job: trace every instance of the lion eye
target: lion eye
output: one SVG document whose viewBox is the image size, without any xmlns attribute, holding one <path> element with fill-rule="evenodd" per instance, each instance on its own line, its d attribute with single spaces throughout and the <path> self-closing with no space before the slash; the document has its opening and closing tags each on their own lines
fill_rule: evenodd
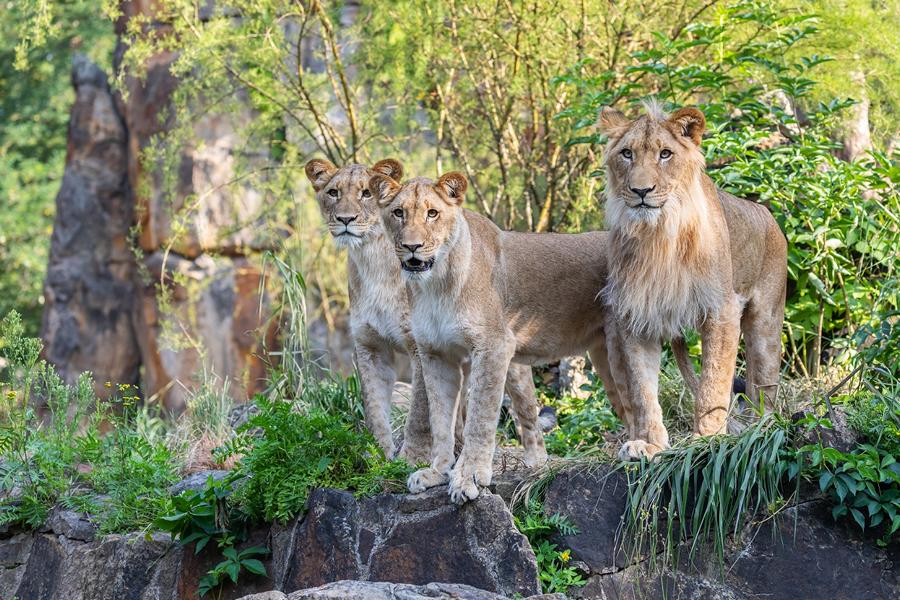
<svg viewBox="0 0 900 600">
<path fill-rule="evenodd" d="M 403 209 L 398 208 L 393 211 L 394 216 L 398 218 L 402 218 L 404 216 L 404 212 Z"/>
<path fill-rule="evenodd" d="M 329 197 L 336 198 L 338 195 L 338 190 L 335 188 L 331 188 L 333 189 L 330 189 L 326 192 Z"/>
<path fill-rule="evenodd" d="M 369 198 L 371 197 L 371 193 L 368 189 L 364 189 L 362 192 L 362 197 L 365 198 Z"/>
<path fill-rule="evenodd" d="M 671 157 L 672 155 L 672 151 L 668 149 L 663 149 L 660 153 L 660 158 L 663 159 L 667 159 Z"/>
<path fill-rule="evenodd" d="M 438 211 L 434 209 L 429 209 L 427 213 L 428 217 L 433 219 L 437 217 L 438 215 Z"/>
<path fill-rule="evenodd" d="M 632 159 L 633 155 L 632 151 L 630 149 L 626 148 L 621 151 L 622 156 L 623 156 L 627 159 Z"/>
</svg>

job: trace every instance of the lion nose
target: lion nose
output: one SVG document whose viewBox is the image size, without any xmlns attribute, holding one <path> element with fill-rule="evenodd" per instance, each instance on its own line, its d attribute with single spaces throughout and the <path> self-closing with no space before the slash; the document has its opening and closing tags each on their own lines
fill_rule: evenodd
<svg viewBox="0 0 900 600">
<path fill-rule="evenodd" d="M 423 244 L 402 244 L 403 247 L 407 249 L 412 253 L 415 253 L 416 250 L 422 247 Z"/>
<path fill-rule="evenodd" d="M 357 219 L 357 216 L 336 216 L 336 219 L 345 225 L 345 226 L 354 221 Z"/>
<path fill-rule="evenodd" d="M 636 194 L 643 200 L 648 193 L 655 189 L 655 186 L 647 188 L 637 188 L 631 187 L 630 190 Z"/>
</svg>

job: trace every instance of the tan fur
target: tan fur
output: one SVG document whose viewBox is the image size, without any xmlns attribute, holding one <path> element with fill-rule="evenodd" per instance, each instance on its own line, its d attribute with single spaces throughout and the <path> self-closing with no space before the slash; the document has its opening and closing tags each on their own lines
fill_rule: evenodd
<svg viewBox="0 0 900 600">
<path fill-rule="evenodd" d="M 357 163 L 338 168 L 328 161 L 316 159 L 306 165 L 306 173 L 313 185 L 321 213 L 337 245 L 348 247 L 348 284 L 351 314 L 350 321 L 355 357 L 360 376 L 368 427 L 388 457 L 394 452 L 390 423 L 391 393 L 395 381 L 394 356 L 396 352 L 408 352 L 413 368 L 413 393 L 402 447 L 398 454 L 413 464 L 431 461 L 431 438 L 426 391 L 414 341 L 409 328 L 409 305 L 392 245 L 385 235 L 377 205 L 369 190 L 369 178 L 376 173 L 398 181 L 402 176 L 402 165 L 393 159 L 379 161 L 371 169 Z M 546 461 L 546 453 L 537 419 L 538 405 L 535 395 L 523 395 L 519 390 L 532 384 L 530 372 L 511 372 L 507 383 L 517 426 L 521 430 L 526 463 L 531 467 Z M 518 378 L 526 378 L 524 385 Z"/>
<path fill-rule="evenodd" d="M 461 173 L 449 173 L 434 181 L 421 177 L 400 185 L 386 177 L 375 175 L 369 184 L 382 206 L 382 216 L 399 262 L 416 269 L 433 260 L 432 268 L 415 272 L 403 270 L 411 303 L 411 327 L 422 362 L 432 426 L 432 461 L 430 467 L 414 473 L 407 482 L 413 493 L 448 481 L 451 500 L 460 503 L 478 496 L 478 486 L 490 485 L 495 436 L 505 373 L 512 360 L 514 366 L 542 363 L 588 350 L 617 410 L 622 410 L 606 358 L 604 331 L 605 313 L 597 295 L 605 283 L 607 234 L 603 232 L 565 235 L 503 232 L 485 217 L 461 208 L 467 184 Z M 460 385 L 469 385 L 465 395 L 466 415 L 462 449 L 454 465 L 453 444 L 454 411 L 461 400 Z M 533 394 L 533 386 L 522 393 Z"/>
<path fill-rule="evenodd" d="M 610 136 L 604 158 L 607 175 L 607 218 L 611 231 L 608 283 L 603 293 L 615 317 L 616 327 L 610 346 L 612 364 L 622 369 L 621 391 L 639 423 L 621 454 L 625 457 L 654 453 L 668 446 L 668 437 L 661 419 L 657 396 L 660 343 L 680 336 L 685 328 L 699 329 L 703 347 L 703 366 L 696 392 L 695 435 L 706 435 L 724 432 L 740 332 L 745 336 L 749 395 L 752 401 L 759 401 L 761 392 L 771 404 L 778 381 L 786 278 L 786 241 L 766 208 L 718 190 L 705 172 L 705 162 L 699 146 L 706 121 L 701 112 L 687 107 L 667 117 L 656 106 L 649 106 L 649 114 L 631 122 L 616 110 L 603 109 L 598 125 Z M 690 368 L 682 356 L 678 366 Z M 683 344 L 674 344 L 676 351 L 684 352 Z"/>
</svg>

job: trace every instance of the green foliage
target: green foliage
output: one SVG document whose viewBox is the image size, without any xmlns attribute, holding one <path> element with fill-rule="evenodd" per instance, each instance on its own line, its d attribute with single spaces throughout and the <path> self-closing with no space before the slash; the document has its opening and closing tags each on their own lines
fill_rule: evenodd
<svg viewBox="0 0 900 600">
<path fill-rule="evenodd" d="M 578 529 L 562 515 L 557 514 L 546 516 L 542 506 L 537 500 L 530 500 L 514 517 L 514 523 L 521 533 L 529 540 L 536 557 L 541 585 L 544 593 L 568 593 L 570 588 L 583 586 L 586 582 L 584 576 L 574 567 L 568 564 L 571 558 L 570 550 L 560 550 L 557 545 L 551 541 L 555 535 L 574 535 L 578 533 Z"/>
<path fill-rule="evenodd" d="M 98 12 L 96 1 L 70 0 L 63 2 L 13 0 L 6 2 L 0 22 L 0 172 L 0 196 L 3 208 L 0 212 L 0 315 L 15 309 L 21 313 L 28 334 L 36 334 L 40 325 L 43 280 L 47 265 L 51 228 L 55 211 L 54 199 L 62 179 L 67 143 L 66 136 L 70 107 L 74 97 L 69 75 L 74 51 L 85 53 L 105 68 L 109 67 L 115 40 L 112 24 Z"/>
<path fill-rule="evenodd" d="M 122 386 L 111 404 L 99 403 L 94 393 L 92 380 L 86 373 L 72 386 L 65 385 L 51 366 L 39 359 L 40 340 L 24 336 L 24 326 L 18 314 L 12 311 L 0 324 L 0 354 L 7 364 L 0 380 L 3 398 L 0 409 L 3 419 L 0 438 L 0 523 L 21 523 L 30 527 L 40 527 L 52 507 L 58 504 L 90 513 L 102 532 L 130 531 L 144 527 L 168 507 L 168 487 L 178 479 L 178 462 L 175 454 L 162 440 L 149 438 L 137 428 L 136 397 L 131 386 Z M 112 426 L 109 434 L 101 435 L 101 425 Z M 45 406 L 43 415 L 34 406 Z"/>
<path fill-rule="evenodd" d="M 681 447 L 657 454 L 652 461 L 623 465 L 629 479 L 626 523 L 622 539 L 627 541 L 626 551 L 635 558 L 648 553 L 652 564 L 661 558 L 665 566 L 677 564 L 680 544 L 689 544 L 689 557 L 693 558 L 697 550 L 709 543 L 719 563 L 723 565 L 725 542 L 730 534 L 737 534 L 750 519 L 762 513 L 774 513 L 785 504 L 783 484 L 798 474 L 800 466 L 789 447 L 790 437 L 785 425 L 775 418 L 767 416 L 737 436 L 724 435 L 694 440 Z"/>
<path fill-rule="evenodd" d="M 347 419 L 346 415 L 329 413 L 317 407 L 300 411 L 294 402 L 257 396 L 256 403 L 260 410 L 238 432 L 240 437 L 224 451 L 242 455 L 236 473 L 236 488 L 232 500 L 237 507 L 251 519 L 284 522 L 303 511 L 310 489 L 317 487 L 334 487 L 353 490 L 362 496 L 380 491 L 401 489 L 411 469 L 403 460 L 386 461 L 370 433 L 359 431 L 359 422 Z"/>
<path fill-rule="evenodd" d="M 802 447 L 799 452 L 808 460 L 808 468 L 818 475 L 819 490 L 827 494 L 833 506 L 832 515 L 836 520 L 842 517 L 849 517 L 864 531 L 878 531 L 881 535 L 877 543 L 883 546 L 895 539 L 900 528 L 900 465 L 893 454 L 875 446 L 864 444 L 849 454 L 818 444 Z"/>
<path fill-rule="evenodd" d="M 254 557 L 268 555 L 269 549 L 255 546 L 239 550 L 233 547 L 225 547 L 222 552 L 224 560 L 219 563 L 200 579 L 198 591 L 202 597 L 212 590 L 218 588 L 224 583 L 226 576 L 231 580 L 232 584 L 236 584 L 241 571 L 246 571 L 252 574 L 266 576 L 266 570 L 262 562 Z"/>
<path fill-rule="evenodd" d="M 543 400 L 557 408 L 557 427 L 545 435 L 545 442 L 548 452 L 562 456 L 580 456 L 601 452 L 605 442 L 603 433 L 618 431 L 623 425 L 615 414 L 603 389 L 602 384 L 593 372 L 587 372 L 590 382 L 581 387 L 586 391 L 590 391 L 590 395 L 585 398 L 565 396 L 558 399 L 550 399 L 544 396 Z"/>
</svg>

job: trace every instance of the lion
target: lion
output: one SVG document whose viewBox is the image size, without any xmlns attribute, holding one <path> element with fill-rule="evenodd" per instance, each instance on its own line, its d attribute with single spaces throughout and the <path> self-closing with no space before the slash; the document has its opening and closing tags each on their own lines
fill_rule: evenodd
<svg viewBox="0 0 900 600">
<path fill-rule="evenodd" d="M 702 437 L 725 431 L 740 334 L 744 334 L 748 396 L 753 403 L 763 399 L 765 406 L 772 406 L 779 379 L 786 286 L 787 241 L 766 207 L 719 190 L 705 172 L 705 160 L 700 148 L 706 117 L 696 108 L 683 108 L 668 116 L 651 103 L 646 114 L 631 122 L 621 112 L 607 107 L 600 112 L 599 128 L 610 137 L 603 156 L 607 179 L 606 219 L 610 230 L 608 280 L 603 292 L 615 325 L 609 346 L 611 367 L 619 374 L 621 400 L 638 419 L 619 455 L 623 458 L 649 457 L 670 445 L 657 397 L 661 342 L 680 337 L 685 329 L 698 329 L 702 340 L 702 364 L 699 385 L 691 382 L 694 367 L 686 377 L 695 394 L 694 434 Z"/>
<path fill-rule="evenodd" d="M 396 379 L 394 353 L 405 353 L 411 357 L 413 389 L 402 448 L 395 454 L 413 464 L 431 461 L 431 437 L 426 390 L 409 325 L 409 305 L 401 277 L 401 267 L 394 254 L 392 243 L 385 235 L 377 205 L 368 185 L 370 177 L 377 173 L 396 180 L 402 179 L 403 166 L 394 159 L 382 160 L 370 168 L 354 163 L 340 169 L 327 160 L 315 159 L 306 163 L 305 172 L 315 191 L 320 210 L 336 245 L 348 248 L 348 286 L 350 302 L 350 325 L 354 346 L 354 356 L 360 376 L 367 426 L 386 456 L 394 456 L 394 444 L 391 433 L 390 416 L 392 390 Z M 541 430 L 538 423 L 538 404 L 533 389 L 530 369 L 512 368 L 507 378 L 506 390 L 511 399 L 511 410 L 524 450 L 524 462 L 529 467 L 544 463 L 547 457 Z"/>
<path fill-rule="evenodd" d="M 604 232 L 570 234 L 505 232 L 485 217 L 462 207 L 468 183 L 462 173 L 450 172 L 435 181 L 419 177 L 400 184 L 384 174 L 375 173 L 368 184 L 382 209 L 382 218 L 409 292 L 411 331 L 419 353 L 427 391 L 432 437 L 432 457 L 430 466 L 412 473 L 407 484 L 413 494 L 447 482 L 452 502 L 461 503 L 478 497 L 479 487 L 491 484 L 496 429 L 507 368 L 545 363 L 587 351 L 615 409 L 621 410 L 617 389 L 609 368 L 604 330 L 606 310 L 597 297 L 606 282 L 606 257 L 609 235 Z M 454 464 L 454 412 L 465 380 L 465 420 L 462 449 Z"/>
</svg>

